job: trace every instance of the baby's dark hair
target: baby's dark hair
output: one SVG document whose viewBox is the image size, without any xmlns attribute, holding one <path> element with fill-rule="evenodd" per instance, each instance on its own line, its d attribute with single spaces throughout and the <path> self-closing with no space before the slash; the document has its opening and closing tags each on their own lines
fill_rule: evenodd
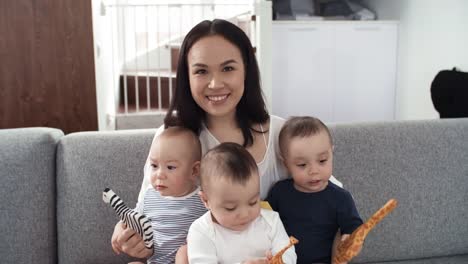
<svg viewBox="0 0 468 264">
<path fill-rule="evenodd" d="M 258 172 L 257 164 L 249 152 L 242 146 L 236 143 L 228 143 L 223 143 L 208 151 L 202 159 L 200 169 L 200 177 L 202 189 L 206 191 L 206 187 L 208 186 L 208 182 L 216 178 L 224 178 L 229 180 L 234 183 L 245 185 L 254 173 Z"/>
<path fill-rule="evenodd" d="M 289 118 L 284 124 L 280 132 L 279 137 L 279 145 L 281 154 L 284 158 L 287 151 L 288 144 L 291 139 L 297 137 L 301 137 L 299 138 L 315 135 L 320 132 L 325 131 L 329 138 L 331 146 L 333 144 L 331 134 L 327 126 L 319 119 L 314 117 L 308 116 L 295 116 Z"/>
<path fill-rule="evenodd" d="M 192 158 L 196 161 L 200 161 L 202 156 L 202 149 L 200 141 L 198 136 L 191 130 L 187 128 L 179 126 L 170 126 L 172 127 L 167 127 L 158 137 L 158 139 L 165 137 L 180 136 L 184 137 L 186 143 L 187 143 L 185 151 L 191 151 Z"/>
</svg>

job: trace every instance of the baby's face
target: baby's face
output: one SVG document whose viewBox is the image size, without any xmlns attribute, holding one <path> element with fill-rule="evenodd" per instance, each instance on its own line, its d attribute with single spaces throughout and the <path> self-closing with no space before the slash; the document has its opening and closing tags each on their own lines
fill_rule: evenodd
<svg viewBox="0 0 468 264">
<path fill-rule="evenodd" d="M 288 149 L 285 159 L 285 164 L 287 167 L 293 178 L 295 188 L 300 191 L 309 193 L 321 191 L 325 189 L 332 174 L 333 153 L 332 148 L 328 134 L 324 131 L 320 131 L 318 134 L 306 137 L 295 137 L 289 140 Z"/>
<path fill-rule="evenodd" d="M 245 185 L 230 182 L 230 181 L 222 177 L 209 182 L 208 190 L 201 195 L 207 207 L 211 212 L 214 221 L 226 228 L 236 231 L 243 231 L 260 215 L 260 210 L 259 175 L 256 173 L 249 178 Z"/>
<path fill-rule="evenodd" d="M 196 172 L 195 167 L 197 163 L 192 156 L 192 152 L 187 150 L 186 141 L 178 139 L 177 137 L 164 137 L 156 140 L 153 144 L 150 151 L 150 160 L 151 170 L 150 181 L 153 188 L 160 192 L 161 196 L 169 196 L 180 197 L 188 194 L 195 190 L 196 186 Z"/>
</svg>

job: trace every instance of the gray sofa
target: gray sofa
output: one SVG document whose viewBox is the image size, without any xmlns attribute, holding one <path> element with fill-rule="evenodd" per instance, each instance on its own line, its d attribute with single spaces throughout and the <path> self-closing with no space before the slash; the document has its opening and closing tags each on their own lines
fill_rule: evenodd
<svg viewBox="0 0 468 264">
<path fill-rule="evenodd" d="M 142 179 L 142 168 L 155 130 L 136 130 L 112 132 L 81 132 L 64 136 L 60 130 L 47 128 L 0 129 L 0 177 L 1 215 L 0 258 L 2 263 L 125 263 L 130 258 L 114 255 L 110 245 L 110 238 L 117 219 L 112 209 L 102 202 L 101 195 L 105 187 L 112 187 L 130 206 L 134 206 Z M 396 198 L 400 205 L 370 233 L 360 256 L 354 259 L 353 263 L 415 264 L 424 263 L 468 263 L 468 119 L 448 119 L 444 120 L 404 121 L 376 123 L 339 124 L 331 125 L 335 143 L 335 156 L 334 173 L 352 193 L 362 217 L 366 219 L 390 198 Z"/>
</svg>

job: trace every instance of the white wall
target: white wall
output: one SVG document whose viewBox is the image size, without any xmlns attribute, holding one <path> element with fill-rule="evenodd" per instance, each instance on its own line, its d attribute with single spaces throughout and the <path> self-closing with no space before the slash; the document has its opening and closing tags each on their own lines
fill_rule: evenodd
<svg viewBox="0 0 468 264">
<path fill-rule="evenodd" d="M 258 61 L 261 78 L 261 84 L 265 99 L 268 111 L 271 112 L 272 110 L 272 55 L 272 20 L 271 22 L 272 14 L 272 4 L 273 3 L 261 0 L 255 0 L 255 13 L 257 16 L 256 32 L 254 32 L 253 44 L 257 49 L 256 55 Z"/>
<path fill-rule="evenodd" d="M 170 48 L 164 44 L 160 46 L 146 52 L 141 52 L 135 56 L 135 53 L 128 55 L 129 59 L 125 63 L 123 67 L 126 71 L 137 71 L 137 70 L 141 71 L 147 69 L 155 71 L 158 69 L 168 71 L 171 67 L 171 61 Z"/>
<path fill-rule="evenodd" d="M 114 118 L 116 111 L 116 106 L 117 96 L 115 96 L 118 83 L 117 77 L 112 72 L 118 72 L 119 62 L 112 60 L 112 47 L 113 43 L 111 38 L 112 34 L 109 29 L 110 27 L 110 21 L 108 17 L 109 13 L 107 11 L 106 16 L 101 15 L 103 11 L 101 4 L 101 0 L 92 0 L 93 33 L 94 43 L 95 67 L 96 83 L 96 87 L 98 126 L 99 130 L 115 130 L 115 122 Z M 114 31 L 114 37 L 116 34 Z"/>
<path fill-rule="evenodd" d="M 455 66 L 464 71 L 468 71 L 468 1 L 462 0 L 367 0 L 362 2 L 368 7 L 377 13 L 378 19 L 396 19 L 400 21 L 398 68 L 397 79 L 397 110 L 396 115 L 397 119 L 430 119 L 439 117 L 433 106 L 430 95 L 430 85 L 436 74 L 443 69 L 450 69 Z"/>
</svg>

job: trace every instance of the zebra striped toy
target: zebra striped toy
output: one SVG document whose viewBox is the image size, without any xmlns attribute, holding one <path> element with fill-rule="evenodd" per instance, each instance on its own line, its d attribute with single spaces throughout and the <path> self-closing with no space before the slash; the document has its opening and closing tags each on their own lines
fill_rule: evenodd
<svg viewBox="0 0 468 264">
<path fill-rule="evenodd" d="M 151 221 L 144 215 L 131 209 L 123 202 L 121 198 L 117 195 L 110 189 L 106 188 L 103 193 L 103 198 L 104 202 L 110 204 L 114 209 L 121 220 L 128 226 L 135 231 L 143 238 L 146 248 L 151 249 L 153 248 L 153 231 L 151 225 Z"/>
</svg>

